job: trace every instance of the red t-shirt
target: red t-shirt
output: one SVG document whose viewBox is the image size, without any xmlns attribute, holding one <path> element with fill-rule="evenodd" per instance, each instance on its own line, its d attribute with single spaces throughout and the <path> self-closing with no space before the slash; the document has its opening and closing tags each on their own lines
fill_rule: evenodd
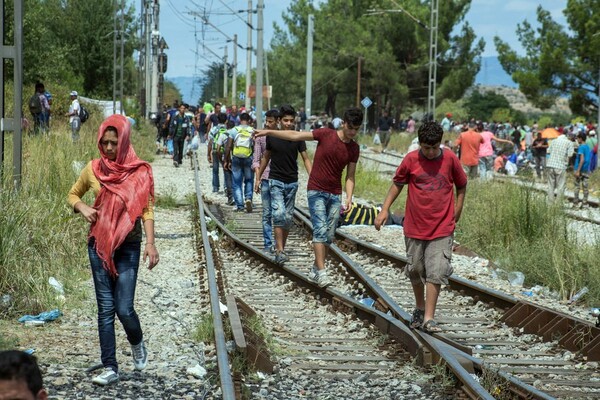
<svg viewBox="0 0 600 400">
<path fill-rule="evenodd" d="M 469 130 L 461 133 L 455 143 L 458 146 L 460 146 L 460 159 L 461 163 L 467 166 L 474 166 L 478 165 L 480 145 L 483 143 L 483 138 L 479 133 L 475 131 Z"/>
<path fill-rule="evenodd" d="M 357 163 L 360 151 L 358 144 L 353 140 L 348 143 L 344 143 L 338 136 L 337 131 L 329 128 L 321 128 L 313 131 L 313 137 L 318 143 L 313 162 L 312 170 L 308 182 L 307 189 L 321 191 L 334 194 L 342 194 L 342 189 L 341 180 L 343 171 L 348 164 L 353 163 Z"/>
<path fill-rule="evenodd" d="M 397 170 L 393 179 L 394 185 L 408 185 L 408 193 L 404 223 L 404 234 L 408 237 L 421 240 L 431 240 L 452 235 L 455 229 L 454 210 L 454 199 L 453 186 L 460 188 L 467 186 L 467 177 L 456 155 L 448 149 L 443 149 L 441 155 L 434 159 L 430 160 L 423 156 L 420 150 L 411 152 L 406 155 Z"/>
</svg>

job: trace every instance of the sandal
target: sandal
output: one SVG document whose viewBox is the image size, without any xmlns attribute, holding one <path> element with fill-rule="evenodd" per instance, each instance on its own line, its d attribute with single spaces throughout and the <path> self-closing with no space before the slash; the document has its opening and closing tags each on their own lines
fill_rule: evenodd
<svg viewBox="0 0 600 400">
<path fill-rule="evenodd" d="M 442 332 L 442 328 L 437 324 L 437 322 L 432 319 L 424 323 L 422 327 L 423 331 L 430 334 Z"/>
<path fill-rule="evenodd" d="M 423 323 L 424 317 L 424 310 L 416 309 L 413 312 L 410 324 L 410 328 L 415 329 L 420 329 Z"/>
</svg>

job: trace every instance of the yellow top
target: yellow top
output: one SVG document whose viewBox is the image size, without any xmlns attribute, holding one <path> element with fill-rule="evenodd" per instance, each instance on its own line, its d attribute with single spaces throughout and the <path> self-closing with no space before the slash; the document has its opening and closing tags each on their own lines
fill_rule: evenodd
<svg viewBox="0 0 600 400">
<path fill-rule="evenodd" d="M 77 202 L 82 201 L 81 198 L 85 193 L 91 189 L 96 197 L 97 196 L 101 187 L 99 182 L 95 176 L 92 166 L 91 160 L 82 171 L 78 179 L 69 191 L 67 200 L 71 207 L 74 207 Z M 143 221 L 150 220 L 154 220 L 154 215 L 152 199 L 149 199 L 148 206 L 143 209 L 142 219 Z"/>
</svg>

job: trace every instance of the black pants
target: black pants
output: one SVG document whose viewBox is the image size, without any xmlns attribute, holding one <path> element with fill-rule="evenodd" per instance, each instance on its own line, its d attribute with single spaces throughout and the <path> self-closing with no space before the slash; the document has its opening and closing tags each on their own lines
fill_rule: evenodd
<svg viewBox="0 0 600 400">
<path fill-rule="evenodd" d="M 173 145 L 174 151 L 173 160 L 179 164 L 182 164 L 183 152 L 185 137 L 181 136 L 182 137 L 175 136 L 173 139 Z"/>
</svg>

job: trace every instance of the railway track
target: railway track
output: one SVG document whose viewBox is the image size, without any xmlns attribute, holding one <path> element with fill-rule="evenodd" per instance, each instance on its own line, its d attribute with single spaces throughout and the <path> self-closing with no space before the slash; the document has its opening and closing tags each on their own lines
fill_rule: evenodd
<svg viewBox="0 0 600 400">
<path fill-rule="evenodd" d="M 328 263 L 334 284 L 326 291 L 320 291 L 308 284 L 305 276 L 312 265 L 312 249 L 308 232 L 305 228 L 308 224 L 304 212 L 297 212 L 296 226 L 290 233 L 287 250 L 291 260 L 283 267 L 276 266 L 272 257 L 262 254 L 262 226 L 259 209 L 250 214 L 233 212 L 220 204 L 211 204 L 207 208 L 214 218 L 223 220 L 245 246 L 244 253 L 228 239 L 225 248 L 238 249 L 224 256 L 226 268 L 225 287 L 244 298 L 271 323 L 278 342 L 290 347 L 285 349 L 285 370 L 306 373 L 308 383 L 314 374 L 328 376 L 336 381 L 353 378 L 400 382 L 389 377 L 390 370 L 383 367 L 387 363 L 397 369 L 408 356 L 416 357 L 422 362 L 436 362 L 440 359 L 427 347 L 426 340 L 408 347 L 403 341 L 424 335 L 419 332 L 402 330 L 400 326 L 408 321 L 408 310 L 412 310 L 412 293 L 407 280 L 397 278 L 405 258 L 344 235 L 339 236 L 348 254 L 334 257 Z M 460 349 L 462 362 L 454 360 L 459 366 L 495 382 L 495 388 L 515 398 L 600 398 L 599 374 L 597 361 L 600 357 L 600 334 L 592 324 L 484 288 L 456 277 L 441 297 L 437 312 L 445 333 L 433 336 L 448 348 Z M 385 336 L 377 336 L 373 329 L 351 324 L 347 316 L 336 314 L 342 309 L 369 319 L 364 313 L 369 307 L 343 304 L 361 299 L 366 304 L 374 303 L 377 312 L 395 317 L 396 324 L 389 320 L 383 333 L 395 330 L 402 333 L 393 339 L 393 351 L 370 347 L 385 341 Z M 346 327 L 320 331 L 313 322 L 314 316 L 333 311 L 331 319 L 350 326 L 352 330 L 366 329 L 360 339 L 367 342 L 357 343 Z M 359 272 L 349 273 L 342 258 L 348 258 L 359 267 Z M 459 394 L 474 398 L 472 390 L 463 381 Z M 308 294 L 308 290 L 319 292 L 318 300 L 330 303 L 325 307 Z M 339 293 L 343 300 L 336 300 L 330 292 Z M 293 282 L 284 280 L 278 273 L 285 273 Z M 277 273 L 275 277 L 265 271 L 265 267 Z M 373 354 L 373 359 L 363 358 L 364 353 Z M 238 281 L 243 276 L 240 287 L 230 283 Z M 245 254 L 251 254 L 254 261 L 248 261 Z M 354 354 L 353 346 L 363 350 Z M 381 361 L 382 366 L 368 371 Z M 350 342 L 344 341 L 346 337 L 353 338 Z M 341 370 L 336 364 L 346 365 Z M 328 342 L 322 339 L 336 339 Z"/>
<path fill-rule="evenodd" d="M 233 230 L 238 237 L 234 244 L 220 245 L 220 252 L 229 247 L 243 248 L 246 254 L 253 254 L 254 261 L 246 261 L 242 252 L 220 257 L 227 265 L 227 281 L 242 279 L 246 284 L 237 289 L 232 285 L 225 285 L 227 292 L 240 291 L 240 295 L 247 294 L 250 303 L 256 302 L 255 307 L 263 312 L 265 320 L 272 321 L 271 329 L 281 343 L 293 345 L 285 351 L 302 351 L 296 358 L 284 357 L 289 364 L 285 369 L 295 370 L 293 377 L 327 376 L 334 380 L 327 385 L 346 379 L 368 379 L 370 383 L 387 391 L 392 398 L 403 398 L 409 394 L 393 394 L 407 383 L 401 383 L 407 367 L 413 363 L 404 360 L 410 356 L 418 362 L 428 364 L 442 360 L 451 368 L 461 383 L 458 393 L 453 393 L 448 398 L 464 396 L 471 398 L 492 398 L 477 381 L 456 359 L 457 350 L 434 338 L 423 340 L 420 336 L 425 334 L 412 332 L 400 321 L 361 303 L 356 296 L 362 289 L 361 285 L 342 273 L 334 275 L 337 282 L 326 290 L 319 288 L 307 280 L 306 275 L 311 264 L 305 265 L 304 261 L 311 259 L 309 249 L 310 241 L 300 229 L 293 229 L 289 238 L 290 257 L 295 259 L 282 267 L 275 264 L 272 257 L 264 255 L 259 249 L 262 244 L 261 224 L 258 213 L 248 214 L 234 212 L 215 204 L 207 207 L 212 213 L 211 218 L 223 221 L 232 221 L 227 217 L 240 218 L 220 229 L 224 231 Z M 314 305 L 309 304 L 290 308 L 290 304 L 303 304 L 293 294 L 295 286 L 302 288 L 301 292 L 306 296 L 309 290 L 317 293 L 317 298 L 328 303 L 330 309 L 344 311 L 345 316 L 336 315 L 319 325 L 312 322 Z M 368 342 L 359 343 L 354 333 L 363 324 L 359 321 L 349 322 L 348 315 L 355 316 L 369 323 L 380 331 L 375 341 L 371 338 L 373 326 L 360 334 L 361 341 L 368 337 Z M 373 347 L 375 342 L 386 342 L 386 336 L 393 347 L 383 350 Z M 443 398 L 437 389 L 432 394 L 433 398 Z M 304 314 L 292 315 L 291 311 L 301 313 L 309 310 L 308 319 Z M 277 277 L 267 274 L 266 268 L 276 273 Z M 252 268 L 258 269 L 257 275 L 249 273 Z M 416 398 L 423 398 L 428 394 L 422 393 Z M 289 279 L 283 281 L 283 274 Z M 311 296 L 310 303 L 316 300 Z"/>
<path fill-rule="evenodd" d="M 407 353 L 424 363 L 436 363 L 442 359 L 459 378 L 461 395 L 472 398 L 493 398 L 474 378 L 474 366 L 482 370 L 483 366 L 476 362 L 466 361 L 467 368 L 460 363 L 470 356 L 459 351 L 445 343 L 420 332 L 408 330 L 405 325 L 409 314 L 405 311 L 398 311 L 403 318 L 395 319 L 386 314 L 361 304 L 357 299 L 369 292 L 376 297 L 378 288 L 368 287 L 370 283 L 360 280 L 361 271 L 348 274 L 341 271 L 334 275 L 334 286 L 324 291 L 308 282 L 305 275 L 312 264 L 309 237 L 300 229 L 291 230 L 289 247 L 291 260 L 283 267 L 277 266 L 269 256 L 265 257 L 259 249 L 262 244 L 261 224 L 258 213 L 250 214 L 234 213 L 229 209 L 215 204 L 208 207 L 213 218 L 230 221 L 227 217 L 237 218 L 227 224 L 240 238 L 236 245 L 219 246 L 221 252 L 225 248 L 242 246 L 246 252 L 254 255 L 255 262 L 244 261 L 244 255 L 239 252 L 219 258 L 227 261 L 226 276 L 241 277 L 246 284 L 239 289 L 225 285 L 227 291 L 240 290 L 239 295 L 248 297 L 250 303 L 256 302 L 255 307 L 268 315 L 265 319 L 273 321 L 272 331 L 280 333 L 278 340 L 289 345 L 290 337 L 300 340 L 300 344 L 296 342 L 289 350 L 303 352 L 295 358 L 286 358 L 290 370 L 302 371 L 308 376 L 329 374 L 336 381 L 364 375 L 369 369 L 379 372 L 380 380 L 375 372 L 368 378 L 380 382 L 392 382 L 396 384 L 400 378 L 390 378 L 387 374 L 394 374 L 398 367 L 396 363 L 400 362 L 397 358 L 404 359 Z M 350 353 L 357 344 L 347 341 L 347 337 L 357 339 L 348 333 L 348 325 L 354 332 L 360 325 L 349 323 L 346 317 L 335 316 L 344 326 L 333 331 L 314 329 L 315 324 L 310 322 L 314 312 L 307 317 L 302 312 L 315 309 L 310 304 L 290 308 L 290 304 L 303 304 L 294 299 L 287 300 L 295 290 L 289 281 L 283 281 L 280 277 L 274 278 L 265 272 L 265 265 L 275 271 L 284 273 L 297 285 L 318 292 L 321 300 L 329 302 L 334 310 L 344 310 L 364 320 L 370 320 L 397 345 L 391 350 L 382 351 L 374 348 L 371 334 L 361 334 L 361 341 L 368 337 L 370 342 L 360 344 L 361 351 L 357 354 Z M 520 382 L 508 383 L 512 378 L 506 374 L 499 378 L 497 374 L 495 379 L 500 379 L 508 386 L 516 387 L 518 392 L 537 393 L 535 398 L 549 398 Z M 240 278 L 223 278 L 226 283 Z M 257 268 L 256 275 L 249 275 L 252 268 Z M 404 347 L 404 351 L 397 351 L 398 344 Z M 372 360 L 365 353 L 374 355 Z M 390 393 L 398 389 L 390 387 Z M 374 361 L 379 366 L 371 365 Z M 392 354 L 396 357 L 389 359 Z"/>
</svg>

